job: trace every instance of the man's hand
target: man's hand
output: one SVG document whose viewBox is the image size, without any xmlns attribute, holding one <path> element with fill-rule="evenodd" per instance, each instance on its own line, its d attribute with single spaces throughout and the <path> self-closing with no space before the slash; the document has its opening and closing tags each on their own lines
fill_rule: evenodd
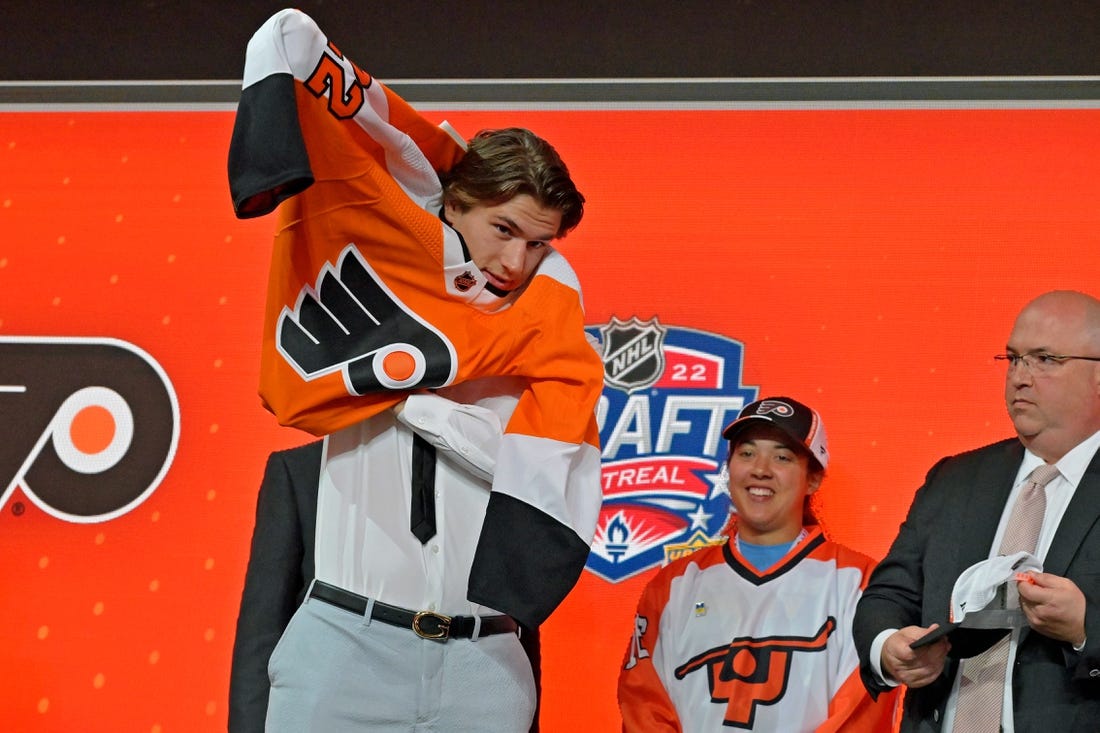
<svg viewBox="0 0 1100 733">
<path fill-rule="evenodd" d="M 1029 573 L 1018 584 L 1020 604 L 1032 629 L 1048 637 L 1067 642 L 1074 646 L 1078 646 L 1085 641 L 1086 634 L 1084 625 L 1086 601 L 1084 594 L 1074 582 L 1066 578 L 1048 573 Z"/>
<path fill-rule="evenodd" d="M 950 648 L 950 644 L 946 637 L 914 650 L 909 645 L 936 628 L 938 623 L 926 628 L 911 626 L 902 628 L 887 638 L 882 648 L 881 657 L 881 665 L 884 672 L 897 682 L 915 688 L 923 687 L 932 683 L 942 674 L 947 653 Z"/>
</svg>

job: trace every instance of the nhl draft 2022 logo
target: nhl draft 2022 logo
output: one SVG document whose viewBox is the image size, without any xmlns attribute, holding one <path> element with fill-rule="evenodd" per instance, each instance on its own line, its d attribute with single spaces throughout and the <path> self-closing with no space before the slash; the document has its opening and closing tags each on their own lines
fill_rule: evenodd
<svg viewBox="0 0 1100 733">
<path fill-rule="evenodd" d="M 757 388 L 742 386 L 743 344 L 719 335 L 688 328 L 661 325 L 657 318 L 620 320 L 614 316 L 606 325 L 586 327 L 587 332 L 600 341 L 605 369 L 605 386 L 596 412 L 601 437 L 603 504 L 586 569 L 611 582 L 619 582 L 720 537 L 732 505 L 728 492 L 718 479 L 725 454 L 721 431 L 745 405 L 756 399 Z"/>
</svg>

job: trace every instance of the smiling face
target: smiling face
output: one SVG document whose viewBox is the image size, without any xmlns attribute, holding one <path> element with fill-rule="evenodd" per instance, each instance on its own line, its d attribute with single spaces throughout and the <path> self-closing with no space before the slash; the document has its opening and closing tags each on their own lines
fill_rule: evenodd
<svg viewBox="0 0 1100 733">
<path fill-rule="evenodd" d="M 805 501 L 820 485 L 824 473 L 818 470 L 811 471 L 810 459 L 804 450 L 798 448 L 784 432 L 773 426 L 764 423 L 744 430 L 737 437 L 728 464 L 730 496 L 737 511 L 737 530 L 742 539 L 753 544 L 770 545 L 793 541 L 802 530 Z"/>
<path fill-rule="evenodd" d="M 462 235 L 472 260 L 487 278 L 491 286 L 497 290 L 506 292 L 514 290 L 526 283 L 550 249 L 549 245 L 560 229 L 562 214 L 560 210 L 542 206 L 530 195 L 520 194 L 500 204 L 492 205 L 476 204 L 465 209 L 455 201 L 446 202 L 445 215 L 449 224 Z"/>
<path fill-rule="evenodd" d="M 1005 384 L 1006 406 L 1021 442 L 1033 452 L 1048 462 L 1055 462 L 1071 449 L 1100 429 L 1100 363 L 1082 360 L 1067 360 L 1038 375 L 1023 364 L 1008 368 Z M 1100 303 L 1080 293 L 1054 292 L 1036 298 L 1019 314 L 1006 345 L 1008 353 L 1019 355 L 1036 354 L 1100 356 Z"/>
</svg>

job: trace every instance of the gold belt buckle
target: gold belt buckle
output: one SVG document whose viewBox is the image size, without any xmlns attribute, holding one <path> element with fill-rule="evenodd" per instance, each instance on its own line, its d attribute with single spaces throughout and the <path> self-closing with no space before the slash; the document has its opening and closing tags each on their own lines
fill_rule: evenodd
<svg viewBox="0 0 1100 733">
<path fill-rule="evenodd" d="M 448 636 L 451 617 L 427 611 L 416 612 L 413 618 L 412 625 L 412 630 L 420 637 L 425 639 L 440 640 L 445 640 Z M 423 629 L 421 625 L 424 619 L 431 619 L 437 625 L 437 629 L 434 631 Z"/>
</svg>

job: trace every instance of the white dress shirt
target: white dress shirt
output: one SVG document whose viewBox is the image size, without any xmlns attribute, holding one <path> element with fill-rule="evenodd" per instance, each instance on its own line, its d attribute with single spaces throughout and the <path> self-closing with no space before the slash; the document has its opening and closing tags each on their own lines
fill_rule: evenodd
<svg viewBox="0 0 1100 733">
<path fill-rule="evenodd" d="M 316 578 L 372 599 L 415 611 L 426 610 L 455 615 L 500 613 L 469 602 L 466 597 L 469 574 L 489 496 L 496 454 L 505 427 L 524 384 L 513 378 L 488 378 L 408 397 L 400 411 L 390 410 L 326 437 L 320 479 L 316 541 Z M 414 430 L 436 447 L 436 535 L 423 544 L 410 531 L 411 459 Z"/>
</svg>

